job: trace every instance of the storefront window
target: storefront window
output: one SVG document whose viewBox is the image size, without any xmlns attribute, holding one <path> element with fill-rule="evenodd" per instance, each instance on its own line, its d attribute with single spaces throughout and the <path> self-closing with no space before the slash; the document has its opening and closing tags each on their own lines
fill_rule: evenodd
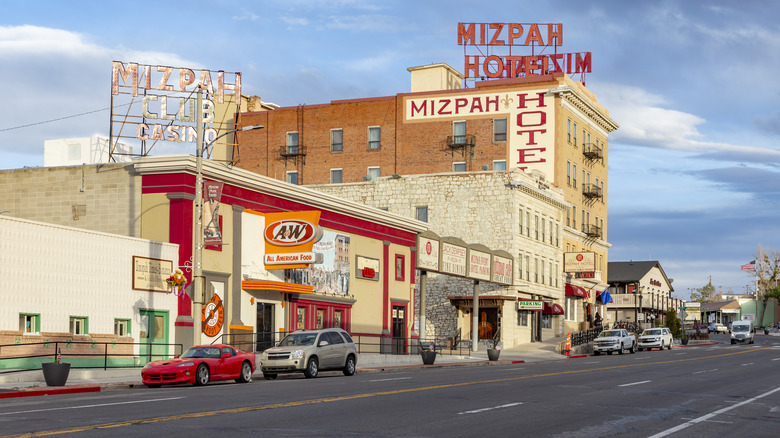
<svg viewBox="0 0 780 438">
<path fill-rule="evenodd" d="M 297 312 L 297 329 L 301 330 L 306 328 L 306 308 L 304 307 L 298 307 Z"/>
<path fill-rule="evenodd" d="M 547 314 L 543 314 L 541 320 L 541 327 L 544 329 L 551 329 L 552 327 L 552 315 Z"/>
<path fill-rule="evenodd" d="M 325 311 L 324 309 L 317 309 L 316 318 L 316 328 L 319 329 L 323 329 L 324 327 Z"/>
</svg>

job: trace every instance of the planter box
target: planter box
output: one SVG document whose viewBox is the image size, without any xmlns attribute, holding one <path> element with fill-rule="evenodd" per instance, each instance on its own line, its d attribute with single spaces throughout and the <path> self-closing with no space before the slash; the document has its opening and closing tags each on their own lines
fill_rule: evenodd
<svg viewBox="0 0 780 438">
<path fill-rule="evenodd" d="M 46 362 L 41 364 L 43 373 L 47 386 L 63 386 L 66 384 L 71 364 L 69 363 L 60 363 Z"/>
<path fill-rule="evenodd" d="M 436 358 L 437 352 L 433 351 L 422 351 L 421 354 L 422 360 L 424 365 L 430 365 L 434 364 Z"/>
<path fill-rule="evenodd" d="M 499 358 L 500 354 L 500 350 L 488 348 L 487 351 L 488 359 L 491 361 L 497 361 Z"/>
</svg>

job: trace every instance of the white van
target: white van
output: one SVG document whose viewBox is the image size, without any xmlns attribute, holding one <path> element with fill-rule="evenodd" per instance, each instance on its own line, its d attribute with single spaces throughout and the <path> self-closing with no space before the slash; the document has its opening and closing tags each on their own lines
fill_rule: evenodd
<svg viewBox="0 0 780 438">
<path fill-rule="evenodd" d="M 746 320 L 740 321 L 733 321 L 731 328 L 731 344 L 735 344 L 738 342 L 747 342 L 750 344 L 754 344 L 754 338 L 755 330 L 753 326 L 752 321 Z"/>
</svg>

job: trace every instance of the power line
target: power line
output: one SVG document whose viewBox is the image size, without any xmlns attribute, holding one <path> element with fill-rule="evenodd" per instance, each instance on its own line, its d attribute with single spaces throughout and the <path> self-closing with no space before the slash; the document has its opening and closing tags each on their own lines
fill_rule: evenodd
<svg viewBox="0 0 780 438">
<path fill-rule="evenodd" d="M 44 124 L 54 122 L 86 115 L 104 111 L 111 109 L 110 107 L 101 109 L 87 112 L 58 118 L 45 121 L 38 122 L 14 127 L 0 129 L 0 132 L 8 131 L 30 127 Z M 119 105 L 116 107 L 126 106 L 130 104 L 125 104 L 123 105 Z"/>
</svg>

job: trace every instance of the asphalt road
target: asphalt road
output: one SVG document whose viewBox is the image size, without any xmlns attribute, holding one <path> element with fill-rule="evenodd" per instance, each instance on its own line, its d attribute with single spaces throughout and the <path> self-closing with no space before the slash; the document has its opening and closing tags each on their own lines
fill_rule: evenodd
<svg viewBox="0 0 780 438">
<path fill-rule="evenodd" d="M 712 335 L 721 345 L 694 347 L 533 363 L 407 370 L 345 377 L 340 373 L 323 373 L 315 380 L 296 375 L 282 376 L 276 381 L 257 380 L 247 384 L 211 384 L 205 387 L 165 387 L 158 389 L 128 389 L 85 394 L 9 399 L 0 402 L 0 436 L 59 436 L 98 437 L 218 436 L 409 437 L 546 436 L 565 437 L 652 436 L 656 437 L 733 436 L 767 437 L 780 435 L 780 338 L 758 336 L 754 345 L 729 345 L 727 335 Z"/>
</svg>

